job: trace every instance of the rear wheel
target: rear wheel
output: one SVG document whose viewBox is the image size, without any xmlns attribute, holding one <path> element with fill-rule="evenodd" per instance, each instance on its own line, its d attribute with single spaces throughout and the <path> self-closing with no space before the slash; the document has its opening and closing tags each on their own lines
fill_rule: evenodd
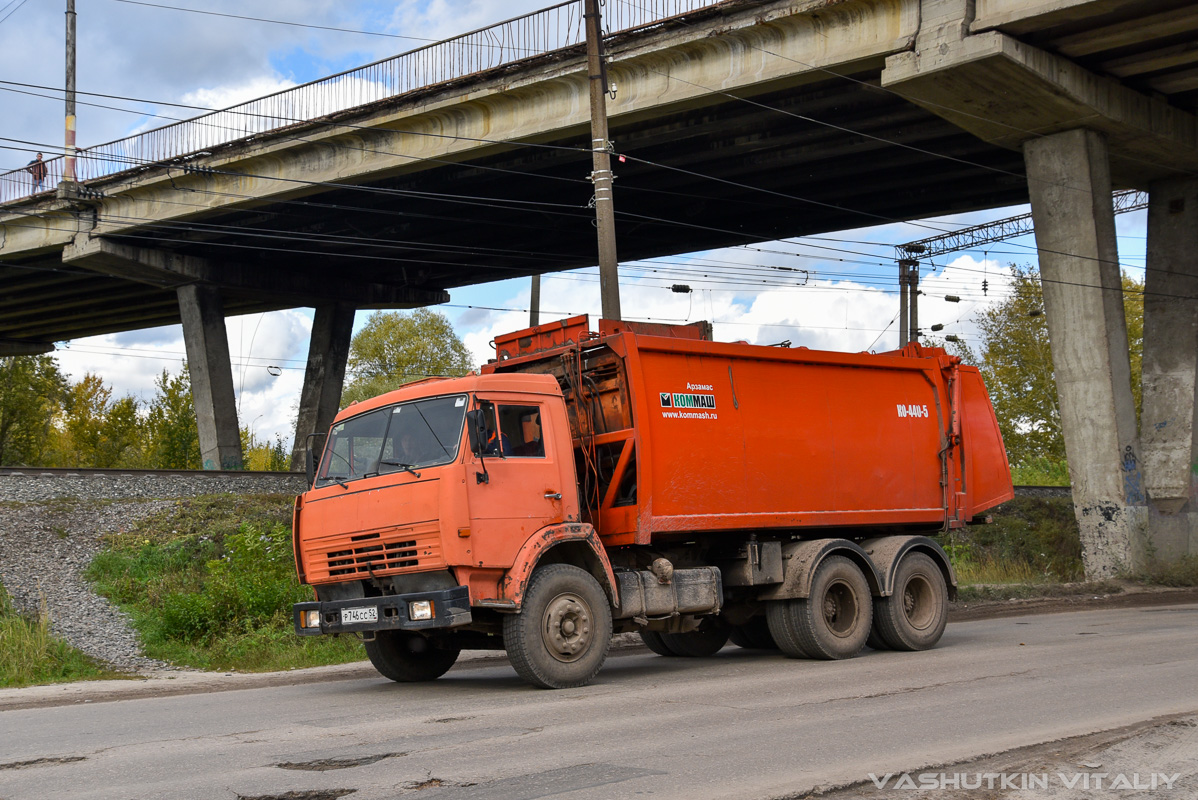
<svg viewBox="0 0 1198 800">
<path fill-rule="evenodd" d="M 842 659 L 854 657 L 865 645 L 872 625 L 872 603 L 868 584 L 861 570 L 849 558 L 833 555 L 821 562 L 812 579 L 811 592 L 808 598 L 774 601 L 767 608 L 768 627 L 780 648 L 787 656 L 823 659 Z"/>
<path fill-rule="evenodd" d="M 586 685 L 595 677 L 605 660 L 612 636 L 612 623 L 609 603 L 603 589 L 591 574 L 573 565 L 551 564 L 536 568 L 526 592 L 521 612 L 504 618 L 504 644 L 513 667 L 524 680 L 541 688 L 570 688 Z"/>
<path fill-rule="evenodd" d="M 947 621 L 948 591 L 942 572 L 932 558 L 923 553 L 913 552 L 903 558 L 896 573 L 893 594 L 886 598 L 879 598 L 874 601 L 875 629 L 880 638 L 892 649 L 910 651 L 923 650 L 933 647 L 942 636 Z"/>
<path fill-rule="evenodd" d="M 371 662 L 380 674 L 389 679 L 399 682 L 420 682 L 434 680 L 447 672 L 459 656 L 460 649 L 437 649 L 424 637 L 418 634 L 401 631 L 383 631 L 376 633 L 374 640 L 364 642 L 366 652 Z"/>
</svg>

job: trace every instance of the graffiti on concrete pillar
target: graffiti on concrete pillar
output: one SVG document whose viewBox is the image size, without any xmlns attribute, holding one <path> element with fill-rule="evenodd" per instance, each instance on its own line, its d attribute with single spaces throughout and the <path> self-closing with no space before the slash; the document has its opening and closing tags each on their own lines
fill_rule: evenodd
<svg viewBox="0 0 1198 800">
<path fill-rule="evenodd" d="M 1124 489 L 1125 499 L 1128 504 L 1137 505 L 1146 503 L 1146 497 L 1142 484 L 1142 478 L 1138 463 L 1138 459 L 1132 446 L 1128 444 L 1124 451 L 1121 465 L 1121 469 L 1124 474 Z"/>
</svg>

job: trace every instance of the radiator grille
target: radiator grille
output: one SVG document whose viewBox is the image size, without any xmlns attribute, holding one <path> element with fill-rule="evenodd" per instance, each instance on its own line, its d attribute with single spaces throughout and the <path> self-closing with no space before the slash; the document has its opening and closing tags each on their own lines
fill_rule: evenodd
<svg viewBox="0 0 1198 800">
<path fill-rule="evenodd" d="M 322 576 L 342 579 L 392 573 L 398 571 L 417 571 L 444 567 L 444 562 L 441 551 L 439 531 L 432 525 L 422 531 L 410 528 L 360 534 L 319 542 L 318 546 L 309 550 L 309 578 L 317 580 Z"/>
</svg>

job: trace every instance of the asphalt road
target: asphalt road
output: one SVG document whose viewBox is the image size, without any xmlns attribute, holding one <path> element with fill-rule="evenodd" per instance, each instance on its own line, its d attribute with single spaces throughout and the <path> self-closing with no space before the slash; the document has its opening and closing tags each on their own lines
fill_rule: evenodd
<svg viewBox="0 0 1198 800">
<path fill-rule="evenodd" d="M 667 659 L 636 650 L 611 657 L 594 685 L 577 690 L 540 691 L 526 687 L 505 662 L 463 664 L 432 684 L 400 685 L 358 672 L 324 682 L 0 710 L 0 799 L 61 798 L 332 798 L 353 789 L 352 800 L 395 797 L 602 800 L 637 797 L 684 800 L 802 796 L 815 789 L 866 781 L 868 773 L 907 772 L 1058 739 L 1113 729 L 1161 716 L 1198 712 L 1198 604 L 1002 618 L 951 624 L 939 648 L 922 654 L 871 652 L 847 662 L 808 662 L 729 646 L 709 660 Z M 1197 765 L 1178 782 L 1179 797 L 1198 797 Z"/>
</svg>

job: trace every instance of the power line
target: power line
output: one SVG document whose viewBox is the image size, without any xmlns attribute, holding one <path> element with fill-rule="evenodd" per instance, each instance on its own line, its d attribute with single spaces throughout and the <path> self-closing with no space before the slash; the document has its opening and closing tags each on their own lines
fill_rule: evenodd
<svg viewBox="0 0 1198 800">
<path fill-rule="evenodd" d="M 248 16 L 146 2 L 139 0 L 112 0 L 120 3 L 211 16 L 302 28 L 407 40 L 430 43 L 439 43 L 443 40 L 373 31 L 343 28 Z M 486 45 L 481 42 L 479 46 L 495 47 L 495 45 Z"/>
<path fill-rule="evenodd" d="M 28 0 L 20 0 L 20 2 L 10 11 L 4 17 L 0 18 L 0 24 L 2 24 L 10 17 L 18 11 Z M 8 5 L 12 5 L 11 1 Z M 8 6 L 5 6 L 6 9 Z"/>
</svg>

